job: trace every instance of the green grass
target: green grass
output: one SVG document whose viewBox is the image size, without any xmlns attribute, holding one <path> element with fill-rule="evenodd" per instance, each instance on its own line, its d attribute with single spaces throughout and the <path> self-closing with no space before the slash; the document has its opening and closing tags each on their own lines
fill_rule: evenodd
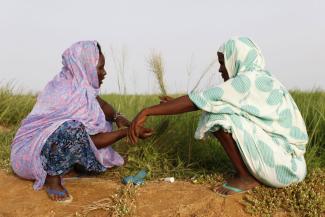
<svg viewBox="0 0 325 217">
<path fill-rule="evenodd" d="M 210 177 L 226 177 L 234 172 L 232 167 L 221 145 L 212 137 L 200 141 L 193 139 L 200 112 L 195 112 L 176 116 L 162 117 L 150 117 L 147 122 L 147 126 L 156 129 L 159 133 L 148 139 L 140 142 L 136 145 L 127 144 L 126 139 L 114 144 L 114 148 L 128 158 L 128 164 L 115 170 L 120 176 L 132 174 L 140 169 L 146 168 L 149 172 L 149 178 L 154 179 L 166 176 L 174 176 L 178 178 L 187 179 L 194 177 L 200 177 L 209 181 Z M 324 202 L 324 192 L 316 189 L 324 189 L 324 182 L 319 181 L 318 177 L 325 177 L 325 93 L 320 91 L 304 92 L 296 90 L 291 92 L 305 120 L 310 139 L 307 148 L 306 159 L 309 173 L 305 182 L 282 189 L 275 189 L 264 187 L 259 187 L 245 200 L 247 211 L 253 214 L 264 215 L 271 215 L 278 210 L 284 210 L 294 215 L 307 216 L 319 216 L 325 213 Z M 0 125 L 10 128 L 9 132 L 0 132 L 0 168 L 9 169 L 10 144 L 21 121 L 31 110 L 36 98 L 34 95 L 14 95 L 9 87 L 0 88 Z M 117 109 L 131 119 L 144 107 L 159 103 L 158 95 L 104 95 L 103 97 Z M 104 175 L 110 176 L 109 172 Z"/>
<path fill-rule="evenodd" d="M 277 189 L 269 188 L 262 186 L 255 189 L 251 192 L 245 196 L 244 204 L 246 205 L 246 211 L 251 214 L 261 216 L 271 216 L 277 211 L 283 211 L 287 212 L 291 216 L 302 216 L 307 217 L 324 216 L 325 208 L 325 174 L 324 170 L 316 169 L 311 171 L 303 182 L 289 186 L 289 187 Z"/>
</svg>

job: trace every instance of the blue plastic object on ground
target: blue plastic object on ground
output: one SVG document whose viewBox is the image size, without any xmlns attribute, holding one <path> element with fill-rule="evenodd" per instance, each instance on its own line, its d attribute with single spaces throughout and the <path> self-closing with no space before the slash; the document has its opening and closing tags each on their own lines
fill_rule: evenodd
<svg viewBox="0 0 325 217">
<path fill-rule="evenodd" d="M 140 185 L 144 184 L 144 179 L 147 174 L 148 173 L 144 170 L 139 171 L 135 176 L 127 176 L 122 179 L 122 183 L 126 185 L 126 184 L 130 184 L 131 183 L 135 185 Z"/>
</svg>

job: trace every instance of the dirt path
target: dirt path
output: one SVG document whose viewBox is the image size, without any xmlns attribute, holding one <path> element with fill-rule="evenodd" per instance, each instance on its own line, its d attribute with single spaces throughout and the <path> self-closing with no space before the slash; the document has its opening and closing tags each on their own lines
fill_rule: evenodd
<svg viewBox="0 0 325 217">
<path fill-rule="evenodd" d="M 203 185 L 196 185 L 191 183 L 180 181 L 174 183 L 156 182 L 146 182 L 145 185 L 138 188 L 135 198 L 135 202 L 136 208 L 133 216 L 146 217 L 193 217 L 238 216 L 248 216 L 243 210 L 243 206 L 240 204 L 241 196 L 236 196 L 226 199 L 219 197 L 208 188 L 210 187 Z M 34 216 L 32 217 L 59 216 L 73 216 L 76 212 L 80 212 L 83 207 L 95 201 L 109 197 L 115 193 L 121 186 L 120 182 L 97 178 L 93 178 L 73 180 L 66 180 L 66 187 L 74 198 L 73 202 L 68 205 L 59 204 L 48 199 L 47 194 L 43 191 L 36 192 L 32 188 L 32 182 L 19 179 L 13 175 L 9 175 L 4 172 L 0 171 L 0 216 L 11 217 Z M 107 216 L 104 211 L 97 211 L 88 216 Z"/>
</svg>

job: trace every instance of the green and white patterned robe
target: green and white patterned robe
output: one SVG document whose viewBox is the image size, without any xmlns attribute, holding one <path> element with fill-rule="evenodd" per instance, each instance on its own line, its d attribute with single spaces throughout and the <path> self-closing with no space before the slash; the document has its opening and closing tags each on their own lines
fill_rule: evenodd
<svg viewBox="0 0 325 217">
<path fill-rule="evenodd" d="M 230 78 L 229 80 L 213 88 L 199 92 L 190 92 L 189 97 L 197 107 L 204 111 L 201 117 L 195 134 L 195 138 L 202 139 L 206 132 L 213 132 L 217 131 L 221 128 L 225 131 L 231 133 L 235 141 L 243 159 L 248 169 L 258 180 L 267 185 L 274 187 L 282 187 L 302 181 L 306 175 L 306 164 L 303 156 L 305 152 L 305 145 L 307 144 L 308 138 L 304 121 L 294 101 L 284 86 L 265 69 L 264 59 L 259 48 L 250 39 L 243 37 L 229 39 L 219 50 L 225 56 L 225 65 Z"/>
</svg>

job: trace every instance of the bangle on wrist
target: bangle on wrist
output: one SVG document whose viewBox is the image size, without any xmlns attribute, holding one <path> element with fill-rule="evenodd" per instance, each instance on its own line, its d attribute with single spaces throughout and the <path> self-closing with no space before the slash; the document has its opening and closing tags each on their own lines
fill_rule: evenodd
<svg viewBox="0 0 325 217">
<path fill-rule="evenodd" d="M 121 113 L 117 112 L 115 112 L 113 116 L 113 121 L 116 122 L 119 117 L 123 116 Z"/>
</svg>

